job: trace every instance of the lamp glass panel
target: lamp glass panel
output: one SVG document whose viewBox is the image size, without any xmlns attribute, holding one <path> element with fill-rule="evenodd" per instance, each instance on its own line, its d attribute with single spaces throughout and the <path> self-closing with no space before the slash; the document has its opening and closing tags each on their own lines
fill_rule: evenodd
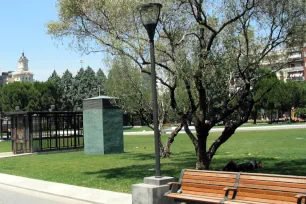
<svg viewBox="0 0 306 204">
<path fill-rule="evenodd" d="M 144 7 L 140 9 L 142 23 L 145 25 L 153 24 L 157 24 L 158 19 L 160 10 L 160 7 L 157 5 L 153 5 L 149 7 Z"/>
</svg>

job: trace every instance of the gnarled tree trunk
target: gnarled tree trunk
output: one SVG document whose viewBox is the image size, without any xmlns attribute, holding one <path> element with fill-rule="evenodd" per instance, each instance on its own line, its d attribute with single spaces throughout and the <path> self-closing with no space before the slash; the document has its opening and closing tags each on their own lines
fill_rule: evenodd
<svg viewBox="0 0 306 204">
<path fill-rule="evenodd" d="M 179 123 L 175 129 L 167 139 L 165 146 L 163 148 L 163 152 L 161 152 L 161 157 L 167 158 L 170 157 L 171 153 L 170 149 L 171 145 L 174 141 L 175 138 L 178 134 L 182 128 L 183 126 L 182 122 L 180 123 Z"/>
</svg>

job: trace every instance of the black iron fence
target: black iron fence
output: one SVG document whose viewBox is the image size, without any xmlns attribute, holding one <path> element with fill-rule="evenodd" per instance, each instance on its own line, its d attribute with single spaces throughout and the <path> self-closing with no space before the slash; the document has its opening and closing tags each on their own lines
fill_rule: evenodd
<svg viewBox="0 0 306 204">
<path fill-rule="evenodd" d="M 3 140 L 7 140 L 11 139 L 11 118 L 9 117 L 1 117 L 0 120 L 0 139 Z"/>
<path fill-rule="evenodd" d="M 16 113 L 6 113 L 4 114 L 11 117 L 11 127 L 13 146 L 13 150 L 15 153 L 32 152 L 37 152 L 57 150 L 70 149 L 76 149 L 84 147 L 83 131 L 83 116 L 82 112 L 18 112 Z"/>
</svg>

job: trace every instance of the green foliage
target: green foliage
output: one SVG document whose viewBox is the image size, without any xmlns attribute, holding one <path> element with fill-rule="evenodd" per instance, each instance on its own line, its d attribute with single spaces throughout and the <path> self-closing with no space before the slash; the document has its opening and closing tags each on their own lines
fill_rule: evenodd
<svg viewBox="0 0 306 204">
<path fill-rule="evenodd" d="M 53 85 L 53 87 L 49 87 L 53 90 L 50 90 L 52 93 L 54 104 L 52 105 L 55 105 L 55 110 L 61 110 L 62 105 L 61 98 L 62 94 L 61 79 L 58 75 L 56 71 L 54 70 L 52 74 L 48 79 L 49 86 L 51 86 L 51 82 Z"/>
<path fill-rule="evenodd" d="M 106 92 L 105 87 L 105 83 L 107 79 L 104 73 L 101 69 L 99 69 L 96 74 L 96 76 L 97 84 L 100 89 L 100 95 L 104 95 Z"/>
<path fill-rule="evenodd" d="M 101 68 L 96 74 L 90 66 L 86 70 L 80 69 L 77 75 L 73 77 L 71 71 L 66 70 L 62 77 L 59 77 L 55 70 L 49 78 L 47 82 L 36 82 L 32 83 L 26 82 L 14 82 L 0 87 L 0 111 L 15 111 L 15 107 L 19 106 L 20 110 L 25 111 L 48 111 L 52 105 L 55 105 L 55 111 L 71 111 L 75 110 L 79 107 L 82 107 L 83 99 L 93 97 L 98 95 L 98 86 L 100 85 L 103 91 L 106 78 Z"/>
<path fill-rule="evenodd" d="M 66 70 L 63 75 L 61 79 L 61 88 L 62 92 L 61 99 L 61 103 L 62 105 L 61 110 L 68 111 L 72 111 L 74 106 L 73 101 L 74 103 L 73 96 L 73 79 L 74 81 L 72 74 L 69 70 Z"/>
<path fill-rule="evenodd" d="M 83 70 L 85 69 L 81 68 L 73 80 L 73 85 L 72 83 L 73 89 L 70 91 L 72 91 L 73 101 L 73 108 L 75 111 L 78 107 L 82 108 L 83 101 L 84 99 L 93 97 L 98 96 L 98 86 L 99 86 L 97 82 L 98 81 L 94 71 L 92 68 L 88 66 L 85 71 Z M 101 85 L 104 82 L 100 82 Z"/>
<path fill-rule="evenodd" d="M 35 82 L 34 84 L 34 88 L 40 93 L 39 102 L 39 108 L 35 110 L 46 111 L 47 111 L 50 109 L 51 105 L 55 105 L 55 107 L 59 107 L 60 104 L 56 103 L 59 101 L 59 96 L 57 92 L 57 88 L 55 84 L 53 82 L 49 81 L 45 82 Z"/>
<path fill-rule="evenodd" d="M 138 114 L 141 112 L 149 118 L 152 114 L 151 101 L 151 82 L 147 75 L 140 72 L 133 65 L 129 59 L 124 57 L 115 59 L 109 72 L 108 79 L 105 85 L 106 90 L 107 94 L 116 97 L 120 97 L 120 105 L 123 110 L 128 112 L 132 114 Z"/>
<path fill-rule="evenodd" d="M 28 82 L 13 82 L 15 83 L 10 83 L 7 85 L 1 87 L 0 92 L 0 102 L 1 110 L 4 111 L 15 111 L 15 107 L 18 106 L 20 110 L 27 111 L 31 111 L 38 110 L 39 108 L 39 100 L 41 96 L 41 93 L 37 90 L 35 88 L 33 84 Z"/>
<path fill-rule="evenodd" d="M 264 80 L 258 84 L 258 92 L 257 90 L 258 95 L 265 91 L 270 87 L 272 88 L 271 91 L 266 94 L 257 104 L 257 108 L 262 108 L 266 110 L 279 110 L 285 112 L 290 112 L 293 107 L 297 108 L 301 108 L 306 106 L 306 89 L 305 82 L 290 81 L 286 82 L 280 81 L 274 78 Z M 270 86 L 274 84 L 274 88 Z"/>
</svg>

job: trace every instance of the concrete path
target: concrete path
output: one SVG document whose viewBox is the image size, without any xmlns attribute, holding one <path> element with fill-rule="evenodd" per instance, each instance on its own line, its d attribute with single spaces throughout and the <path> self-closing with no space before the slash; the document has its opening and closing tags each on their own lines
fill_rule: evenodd
<svg viewBox="0 0 306 204">
<path fill-rule="evenodd" d="M 109 204 L 132 204 L 132 195 L 130 194 L 114 192 L 90 188 L 76 186 L 51 182 L 44 181 L 16 176 L 9 175 L 0 173 L 0 185 L 10 186 L 16 188 L 29 190 L 51 195 L 77 200 L 90 203 Z M 0 199 L 2 194 L 0 188 Z"/>
<path fill-rule="evenodd" d="M 235 131 L 249 131 L 268 130 L 276 130 L 295 129 L 306 129 L 306 124 L 301 124 L 297 125 L 279 125 L 265 126 L 259 127 L 261 126 L 253 127 L 240 127 Z M 144 131 L 140 132 L 124 132 L 124 135 L 152 135 L 155 133 L 152 131 Z M 222 132 L 223 130 L 223 128 L 214 128 L 209 132 Z M 171 134 L 171 133 L 175 128 L 174 126 L 173 128 L 165 130 L 165 133 L 163 134 Z M 195 133 L 195 127 L 193 126 L 188 127 L 190 128 L 191 132 Z M 184 129 L 179 132 L 179 134 L 185 133 Z"/>
<path fill-rule="evenodd" d="M 48 194 L 38 192 L 19 188 L 9 186 L 0 184 L 0 204 L 90 204 L 89 202 L 85 202 L 76 200 Z"/>
<path fill-rule="evenodd" d="M 5 158 L 13 157 L 24 156 L 31 155 L 34 153 L 30 153 L 18 154 L 14 154 L 11 152 L 2 152 L 4 153 L 0 153 L 0 159 Z"/>
</svg>

